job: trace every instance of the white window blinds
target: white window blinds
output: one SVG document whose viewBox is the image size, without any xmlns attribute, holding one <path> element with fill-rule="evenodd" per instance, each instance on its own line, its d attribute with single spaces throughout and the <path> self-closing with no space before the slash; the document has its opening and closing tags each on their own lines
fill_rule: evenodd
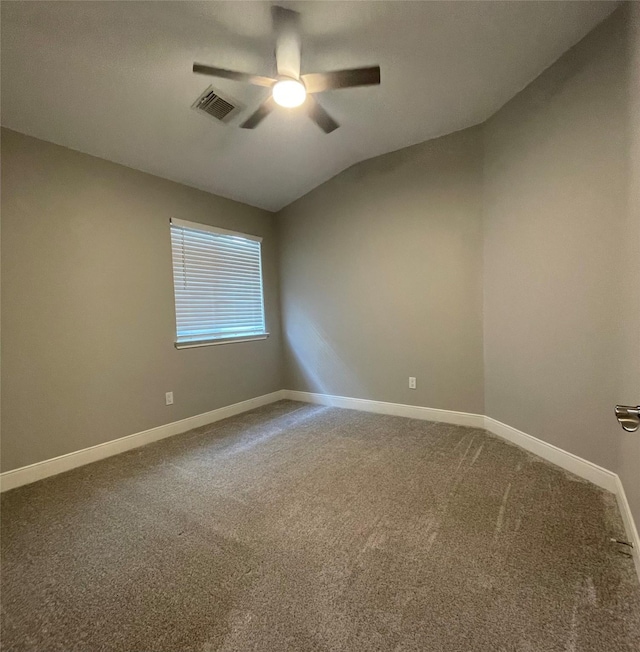
<svg viewBox="0 0 640 652">
<path fill-rule="evenodd" d="M 218 343 L 226 340 L 249 339 L 266 336 L 261 263 L 261 238 L 176 219 L 171 219 L 171 234 L 177 334 L 176 345 L 196 345 L 200 343 Z"/>
</svg>

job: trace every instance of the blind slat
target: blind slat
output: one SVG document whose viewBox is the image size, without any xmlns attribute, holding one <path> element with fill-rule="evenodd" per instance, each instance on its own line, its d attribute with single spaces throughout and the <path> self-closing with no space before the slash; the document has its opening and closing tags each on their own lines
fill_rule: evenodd
<svg viewBox="0 0 640 652">
<path fill-rule="evenodd" d="M 257 267 L 253 273 L 248 272 L 242 273 L 222 268 L 213 268 L 206 270 L 196 268 L 191 269 L 187 260 L 186 263 L 181 263 L 181 266 L 191 270 L 185 273 L 184 270 L 178 270 L 177 276 L 183 283 L 190 281 L 208 282 L 213 283 L 222 277 L 229 281 L 236 279 L 238 283 L 249 282 L 257 286 L 259 285 L 259 282 L 254 280 L 260 271 Z"/>
<path fill-rule="evenodd" d="M 181 243 L 179 247 L 173 246 L 172 249 L 175 254 L 188 256 L 190 259 L 212 261 L 236 262 L 239 264 L 250 264 L 255 261 L 254 251 L 249 255 L 243 252 L 221 251 L 213 253 L 206 249 L 197 249 L 189 247 L 189 251 L 185 251 Z"/>
</svg>

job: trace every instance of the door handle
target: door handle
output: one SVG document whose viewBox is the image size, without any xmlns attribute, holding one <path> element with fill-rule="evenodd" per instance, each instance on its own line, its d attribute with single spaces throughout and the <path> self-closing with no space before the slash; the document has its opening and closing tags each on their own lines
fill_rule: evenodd
<svg viewBox="0 0 640 652">
<path fill-rule="evenodd" d="M 640 406 L 629 406 L 617 405 L 615 408 L 615 414 L 617 419 L 624 430 L 628 432 L 636 432 L 640 426 Z"/>
</svg>

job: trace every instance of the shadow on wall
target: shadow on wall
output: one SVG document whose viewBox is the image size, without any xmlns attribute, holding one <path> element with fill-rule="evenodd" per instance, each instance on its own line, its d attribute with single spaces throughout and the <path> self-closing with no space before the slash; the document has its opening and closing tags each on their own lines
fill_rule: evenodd
<svg viewBox="0 0 640 652">
<path fill-rule="evenodd" d="M 342 385 L 352 388 L 350 396 L 367 396 L 367 387 L 348 365 L 344 361 L 340 353 L 331 343 L 331 339 L 318 328 L 317 323 L 308 318 L 303 311 L 298 308 L 290 307 L 285 334 L 291 356 L 298 372 L 304 380 L 305 387 L 312 392 L 326 394 L 331 394 L 330 387 L 335 385 L 331 379 L 339 378 Z"/>
</svg>

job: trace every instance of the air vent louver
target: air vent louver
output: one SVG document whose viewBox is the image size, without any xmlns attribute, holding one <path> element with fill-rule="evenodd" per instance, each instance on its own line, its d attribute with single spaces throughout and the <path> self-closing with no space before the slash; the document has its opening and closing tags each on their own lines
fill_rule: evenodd
<svg viewBox="0 0 640 652">
<path fill-rule="evenodd" d="M 239 107 L 230 101 L 221 97 L 212 87 L 208 87 L 204 92 L 191 107 L 221 121 L 226 121 Z"/>
</svg>

